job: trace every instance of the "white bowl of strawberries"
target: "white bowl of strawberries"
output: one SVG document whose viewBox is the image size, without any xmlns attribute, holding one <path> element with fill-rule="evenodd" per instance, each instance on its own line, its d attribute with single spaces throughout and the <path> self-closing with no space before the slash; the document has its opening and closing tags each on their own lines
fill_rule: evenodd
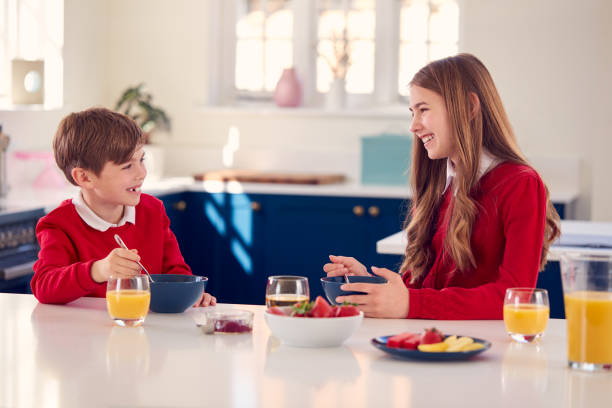
<svg viewBox="0 0 612 408">
<path fill-rule="evenodd" d="M 359 311 L 354 305 L 348 305 L 330 306 L 326 300 L 319 296 L 314 302 L 303 302 L 294 306 L 286 307 L 270 307 L 265 312 L 265 319 L 272 334 L 287 345 L 301 347 L 330 347 L 339 346 L 355 332 L 363 320 L 363 312 Z"/>
</svg>

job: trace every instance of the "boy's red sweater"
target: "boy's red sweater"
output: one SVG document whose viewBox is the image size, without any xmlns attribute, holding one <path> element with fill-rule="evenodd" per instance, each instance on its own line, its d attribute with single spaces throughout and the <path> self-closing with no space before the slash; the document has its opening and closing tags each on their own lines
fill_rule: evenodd
<svg viewBox="0 0 612 408">
<path fill-rule="evenodd" d="M 40 302 L 61 304 L 70 302 L 84 296 L 105 297 L 106 291 L 106 283 L 96 283 L 92 278 L 90 272 L 92 264 L 96 261 L 105 258 L 117 245 L 113 236 L 118 233 L 129 249 L 137 249 L 143 265 L 153 274 L 169 273 L 176 274 L 192 274 L 191 270 L 182 257 L 175 236 L 170 229 L 170 223 L 161 201 L 143 193 L 136 209 L 135 224 L 127 223 L 119 227 L 112 227 L 103 232 L 92 228 L 85 223 L 78 214 L 71 200 L 66 200 L 57 208 L 41 219 L 37 225 L 36 232 L 40 246 L 39 259 L 34 265 L 34 276 L 31 282 L 32 292 Z"/>
<path fill-rule="evenodd" d="M 539 268 L 544 234 L 547 199 L 543 182 L 534 170 L 526 166 L 509 163 L 502 163 L 484 175 L 472 194 L 477 203 L 478 213 L 472 231 L 471 245 L 477 268 L 459 272 L 448 252 L 443 250 L 447 227 L 444 220 L 452 198 L 452 186 L 448 188 L 441 203 L 434 235 L 431 246 L 435 255 L 432 267 L 426 275 L 415 282 L 410 284 L 410 272 L 404 275 L 405 284 L 409 287 L 409 318 L 439 319 L 443 320 L 460 319 L 503 319 L 503 301 L 506 289 L 513 287 L 535 287 Z"/>
</svg>

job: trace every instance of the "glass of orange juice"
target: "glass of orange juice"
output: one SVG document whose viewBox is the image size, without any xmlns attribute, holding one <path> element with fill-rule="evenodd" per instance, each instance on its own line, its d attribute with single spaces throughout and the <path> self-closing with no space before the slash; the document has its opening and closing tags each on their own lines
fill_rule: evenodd
<svg viewBox="0 0 612 408">
<path fill-rule="evenodd" d="M 129 278 L 120 278 L 112 277 L 108 280 L 106 296 L 108 313 L 117 325 L 125 327 L 129 327 L 140 326 L 144 321 L 149 309 L 150 299 L 150 290 L 148 278 L 145 274 Z"/>
<path fill-rule="evenodd" d="M 542 336 L 547 326 L 549 315 L 549 303 L 548 294 L 545 289 L 533 288 L 508 288 L 504 299 L 503 316 L 505 325 L 508 333 L 513 340 L 522 343 L 527 343 L 538 341 Z"/>
<path fill-rule="evenodd" d="M 561 256 L 561 270 L 564 296 L 567 327 L 567 338 L 568 364 L 570 368 L 588 371 L 612 371 L 612 255 L 580 253 L 566 253 Z"/>
</svg>

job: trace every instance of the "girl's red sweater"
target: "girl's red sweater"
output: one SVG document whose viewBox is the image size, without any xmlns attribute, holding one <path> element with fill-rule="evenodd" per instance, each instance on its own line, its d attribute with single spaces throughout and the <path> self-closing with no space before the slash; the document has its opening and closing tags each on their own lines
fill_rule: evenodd
<svg viewBox="0 0 612 408">
<path fill-rule="evenodd" d="M 543 182 L 534 170 L 526 166 L 509 163 L 502 163 L 484 175 L 472 192 L 479 211 L 472 230 L 471 245 L 477 268 L 459 271 L 449 254 L 443 248 L 448 225 L 444 223 L 445 215 L 450 209 L 452 194 L 452 185 L 447 189 L 440 206 L 436 228 L 431 245 L 436 256 L 430 271 L 415 282 L 410 283 L 410 272 L 404 274 L 404 280 L 409 289 L 409 318 L 438 319 L 442 320 L 461 319 L 503 319 L 503 301 L 506 289 L 513 287 L 535 287 L 539 268 L 544 235 L 547 199 Z"/>
</svg>

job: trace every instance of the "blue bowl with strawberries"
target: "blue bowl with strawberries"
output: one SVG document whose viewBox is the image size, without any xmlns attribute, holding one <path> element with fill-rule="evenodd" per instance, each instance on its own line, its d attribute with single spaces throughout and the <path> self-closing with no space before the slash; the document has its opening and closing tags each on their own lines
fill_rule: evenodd
<svg viewBox="0 0 612 408">
<path fill-rule="evenodd" d="M 364 292 L 354 291 L 345 291 L 341 289 L 341 286 L 347 283 L 347 277 L 350 284 L 351 283 L 363 283 L 380 284 L 387 283 L 386 279 L 382 277 L 373 275 L 367 276 L 351 276 L 325 277 L 321 278 L 321 283 L 326 296 L 330 303 L 337 306 L 336 298 L 340 296 L 355 295 L 361 295 L 365 294 Z"/>
</svg>

